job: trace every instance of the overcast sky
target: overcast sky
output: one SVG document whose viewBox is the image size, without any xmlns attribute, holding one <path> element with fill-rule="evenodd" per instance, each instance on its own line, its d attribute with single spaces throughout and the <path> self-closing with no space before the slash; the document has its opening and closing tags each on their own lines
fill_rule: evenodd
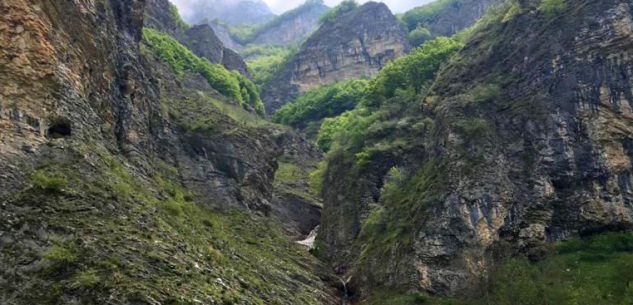
<svg viewBox="0 0 633 305">
<path fill-rule="evenodd" d="M 406 11 L 414 7 L 420 6 L 427 3 L 434 1 L 432 0 L 385 0 L 379 1 L 373 0 L 373 1 L 386 3 L 394 13 L 401 13 Z M 276 14 L 282 13 L 287 10 L 291 9 L 306 1 L 304 0 L 264 0 L 271 8 Z M 332 7 L 336 5 L 343 0 L 324 0 L 327 5 Z M 368 0 L 356 0 L 360 3 L 368 2 Z"/>
<path fill-rule="evenodd" d="M 409 9 L 434 1 L 435 0 L 372 0 L 374 1 L 386 3 L 394 13 L 401 13 L 406 11 Z M 264 0 L 268 5 L 276 14 L 280 14 L 286 11 L 294 8 L 306 1 L 304 0 Z M 200 1 L 205 1 L 203 0 L 170 0 L 175 4 L 176 4 L 183 15 L 190 13 L 195 10 L 195 5 L 192 5 Z M 331 7 L 336 5 L 343 0 L 324 0 L 326 4 Z M 361 4 L 370 0 L 356 0 Z M 227 0 L 230 1 L 237 1 L 235 0 Z"/>
</svg>

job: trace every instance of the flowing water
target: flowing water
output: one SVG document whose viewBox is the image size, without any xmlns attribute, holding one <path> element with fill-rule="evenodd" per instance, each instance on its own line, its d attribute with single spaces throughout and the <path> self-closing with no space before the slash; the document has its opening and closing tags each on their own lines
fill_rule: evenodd
<svg viewBox="0 0 633 305">
<path fill-rule="evenodd" d="M 308 250 L 312 250 L 314 248 L 314 244 L 317 236 L 319 226 L 316 226 L 305 239 L 297 242 L 298 243 L 308 248 Z"/>
</svg>

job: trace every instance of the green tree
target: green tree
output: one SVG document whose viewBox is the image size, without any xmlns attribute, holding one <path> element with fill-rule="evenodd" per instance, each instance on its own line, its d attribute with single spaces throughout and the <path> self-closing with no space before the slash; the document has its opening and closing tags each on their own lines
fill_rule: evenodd
<svg viewBox="0 0 633 305">
<path fill-rule="evenodd" d="M 409 33 L 409 40 L 412 45 L 416 47 L 421 45 L 425 42 L 431 38 L 431 34 L 430 30 L 426 27 L 421 26 L 423 25 L 418 25 L 418 27 L 414 30 Z"/>
</svg>

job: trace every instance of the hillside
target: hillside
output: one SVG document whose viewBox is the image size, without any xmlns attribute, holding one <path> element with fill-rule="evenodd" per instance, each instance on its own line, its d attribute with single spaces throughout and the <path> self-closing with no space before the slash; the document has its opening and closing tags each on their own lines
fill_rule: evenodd
<svg viewBox="0 0 633 305">
<path fill-rule="evenodd" d="M 222 64 L 227 70 L 235 70 L 248 77 L 250 76 L 247 66 L 243 59 L 234 51 L 222 43 L 211 26 L 207 24 L 202 24 L 191 26 L 184 22 L 178 12 L 177 8 L 167 0 L 148 0 L 145 7 L 144 26 L 167 34 L 175 38 L 182 44 L 186 46 L 198 56 L 206 59 L 213 63 Z"/>
<path fill-rule="evenodd" d="M 530 280 L 519 278 L 521 273 L 507 274 L 507 284 L 497 280 L 495 268 L 516 257 L 539 260 L 549 256 L 556 241 L 613 230 L 631 230 L 633 223 L 630 202 L 631 155 L 628 150 L 632 124 L 630 113 L 630 46 L 632 42 L 631 5 L 620 1 L 523 1 L 507 3 L 488 14 L 466 39 L 466 45 L 448 61 L 443 54 L 450 54 L 458 42 L 437 39 L 422 46 L 420 50 L 384 69 L 363 101 L 353 112 L 330 123 L 340 130 L 323 170 L 324 215 L 317 240 L 320 255 L 351 279 L 349 285 L 359 299 L 371 300 L 376 287 L 390 291 L 418 291 L 457 296 L 482 293 L 499 299 L 492 304 L 542 304 L 560 297 L 556 304 L 573 304 L 579 294 L 591 299 L 612 298 L 603 304 L 622 304 L 623 291 L 613 294 L 593 286 L 595 296 L 586 296 L 584 288 L 573 286 L 587 280 L 550 274 L 557 291 L 547 290 L 547 270 L 535 271 Z M 589 277 L 591 262 L 583 261 L 569 269 Z M 424 68 L 437 61 L 445 62 L 436 75 L 420 73 Z M 533 292 L 511 296 L 513 289 L 527 289 L 529 284 Z M 628 270 L 631 262 L 604 261 Z M 487 278 L 491 286 L 476 286 Z M 565 272 L 557 267 L 551 272 Z M 617 276 L 608 279 L 618 283 Z"/>
<path fill-rule="evenodd" d="M 475 24 L 491 6 L 503 4 L 504 0 L 439 0 L 411 10 L 405 13 L 402 18 L 410 32 L 410 37 L 415 46 L 427 39 L 442 36 L 451 36 Z"/>
<path fill-rule="evenodd" d="M 332 20 L 327 21 L 313 34 L 307 40 L 272 80 L 263 87 L 262 96 L 268 112 L 272 113 L 289 101 L 294 99 L 311 88 L 344 80 L 366 77 L 374 77 L 387 62 L 404 54 L 409 48 L 405 32 L 396 18 L 384 4 L 369 2 L 357 8 L 342 12 Z"/>
<path fill-rule="evenodd" d="M 384 3 L 345 1 L 325 12 L 322 1 L 310 1 L 272 21 L 253 25 L 232 25 L 219 35 L 209 23 L 188 24 L 169 0 L 117 0 L 80 1 L 0 0 L 0 263 L 0 305 L 104 304 L 119 305 L 546 305 L 633 305 L 633 0 L 575 0 L 437 1 L 396 17 Z M 297 18 L 318 18 L 318 28 L 301 45 L 248 44 L 240 55 L 222 42 L 223 35 L 253 34 L 257 28 L 278 33 L 304 33 L 308 26 L 292 27 Z M 213 0 L 196 13 L 238 6 L 240 1 Z M 264 1 L 253 4 L 265 16 Z M 181 11 L 191 17 L 187 5 Z M 247 17 L 251 8 L 241 8 Z"/>
<path fill-rule="evenodd" d="M 247 110 L 251 93 L 246 79 L 194 55 L 168 35 L 143 28 L 144 1 L 105 1 L 90 4 L 41 2 L 36 6 L 21 0 L 1 2 L 0 10 L 6 13 L 0 23 L 2 97 L 0 101 L 0 168 L 1 261 L 0 304 L 189 304 L 199 302 L 210 304 L 334 304 L 336 300 L 327 269 L 293 241 L 306 229 L 280 225 L 294 221 L 283 205 L 282 181 L 274 182 L 279 160 L 290 161 L 318 158 L 300 136 L 283 127 L 272 125 Z"/>
</svg>

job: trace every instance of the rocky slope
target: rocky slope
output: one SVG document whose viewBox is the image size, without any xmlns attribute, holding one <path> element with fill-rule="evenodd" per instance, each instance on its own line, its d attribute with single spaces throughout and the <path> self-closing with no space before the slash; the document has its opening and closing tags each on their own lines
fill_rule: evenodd
<svg viewBox="0 0 633 305">
<path fill-rule="evenodd" d="M 319 253 L 350 279 L 351 290 L 362 300 L 378 287 L 403 291 L 421 291 L 454 295 L 467 294 L 487 273 L 501 254 L 539 259 L 555 241 L 607 231 L 633 229 L 631 136 L 633 129 L 631 80 L 632 75 L 633 7 L 629 1 L 565 1 L 562 11 L 538 9 L 539 1 L 512 2 L 502 10 L 486 18 L 460 53 L 444 67 L 427 95 L 406 111 L 390 118 L 395 126 L 389 134 L 378 126 L 367 127 L 374 135 L 364 141 L 365 145 L 376 143 L 375 149 L 364 153 L 340 151 L 330 155 L 323 188 L 324 202 L 323 219 L 318 238 Z"/>
<path fill-rule="evenodd" d="M 229 70 L 236 70 L 244 75 L 249 76 L 248 68 L 242 58 L 234 51 L 226 47 L 218 37 L 210 25 L 206 24 L 202 24 L 194 26 L 188 26 L 179 22 L 180 16 L 172 9 L 168 0 L 148 0 L 146 6 L 145 18 L 144 26 L 152 28 L 175 37 L 178 41 L 186 46 L 198 56 L 206 59 L 213 63 L 218 63 L 223 65 Z"/>
<path fill-rule="evenodd" d="M 319 18 L 330 8 L 322 3 L 324 1 L 308 1 L 303 5 L 296 9 L 285 13 L 275 18 L 261 30 L 257 34 L 252 40 L 253 44 L 276 45 L 285 46 L 297 44 L 302 42 L 319 27 Z"/>
<path fill-rule="evenodd" d="M 321 279 L 329 278 L 321 265 L 285 235 L 279 224 L 264 216 L 271 213 L 274 194 L 273 178 L 278 167 L 277 160 L 286 154 L 285 143 L 296 143 L 298 136 L 283 128 L 275 127 L 230 103 L 197 74 L 174 75 L 170 67 L 139 46 L 146 9 L 144 0 L 63 2 L 10 0 L 0 2 L 0 81 L 4 84 L 0 89 L 0 289 L 0 304 L 167 304 L 172 303 L 241 304 L 333 304 L 330 288 Z"/>
<path fill-rule="evenodd" d="M 226 47 L 234 51 L 239 52 L 243 51 L 245 47 L 241 44 L 233 39 L 230 34 L 229 29 L 225 25 L 214 22 L 210 22 L 210 24 L 217 36 Z"/>
<path fill-rule="evenodd" d="M 404 14 L 403 19 L 409 27 L 409 30 L 413 30 L 419 25 L 425 27 L 430 31 L 431 37 L 445 36 L 450 37 L 458 32 L 475 24 L 491 6 L 503 4 L 504 0 L 440 0 L 412 10 Z"/>
<path fill-rule="evenodd" d="M 375 76 L 387 62 L 404 54 L 408 51 L 409 47 L 405 32 L 398 21 L 385 4 L 369 2 L 352 11 L 342 14 L 337 19 L 324 24 L 312 35 L 307 40 L 279 74 L 262 89 L 262 98 L 267 108 L 268 113 L 272 113 L 289 101 L 311 88 L 322 85 L 331 84 L 340 80 Z"/>
</svg>

